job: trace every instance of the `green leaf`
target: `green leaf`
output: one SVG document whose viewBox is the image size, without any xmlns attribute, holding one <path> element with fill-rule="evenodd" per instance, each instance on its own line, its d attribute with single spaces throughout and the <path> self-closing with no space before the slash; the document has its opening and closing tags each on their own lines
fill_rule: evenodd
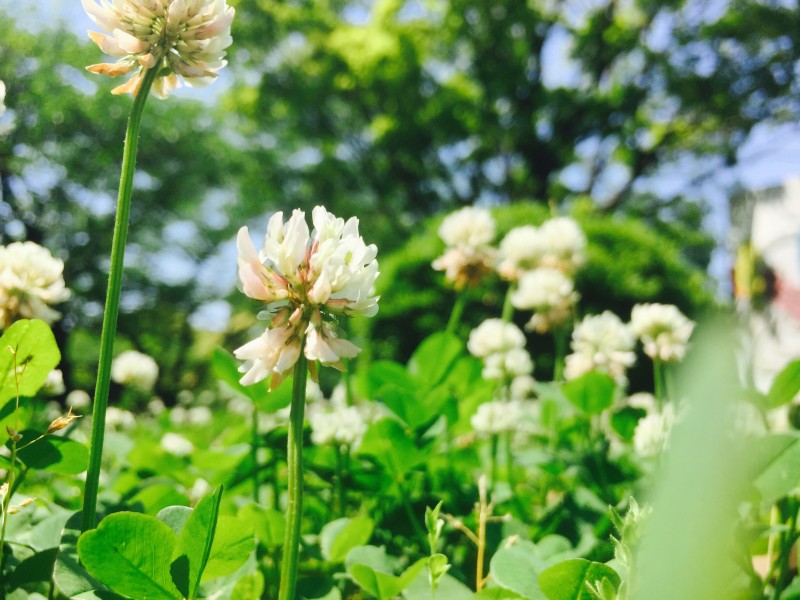
<svg viewBox="0 0 800 600">
<path fill-rule="evenodd" d="M 235 585 L 231 594 L 231 599 L 242 600 L 261 600 L 264 590 L 265 582 L 263 574 L 259 570 L 243 576 Z"/>
<path fill-rule="evenodd" d="M 378 397 L 385 386 L 392 386 L 412 392 L 416 389 L 416 385 L 405 366 L 397 362 L 385 360 L 378 360 L 371 364 L 363 376 L 363 381 L 365 388 L 364 392 L 367 397 L 374 398 Z"/>
<path fill-rule="evenodd" d="M 775 408 L 784 404 L 791 402 L 800 391 L 800 358 L 787 364 L 775 378 L 767 394 L 766 401 L 767 408 Z"/>
<path fill-rule="evenodd" d="M 110 515 L 101 521 L 97 529 L 85 532 L 78 541 L 78 554 L 82 563 L 92 576 L 117 593 L 135 598 L 146 598 L 150 600 L 169 600 L 182 598 L 180 593 L 173 584 L 169 568 L 177 538 L 169 526 L 152 516 L 129 512 L 120 512 Z"/>
<path fill-rule="evenodd" d="M 240 518 L 223 515 L 218 518 L 217 532 L 214 538 L 209 559 L 202 577 L 203 581 L 230 574 L 234 572 L 245 563 L 254 549 L 255 545 L 252 524 Z"/>
<path fill-rule="evenodd" d="M 344 518 L 333 521 L 324 526 L 320 534 L 320 542 L 322 555 L 327 560 L 338 563 L 344 561 L 348 553 L 355 547 L 365 545 L 373 534 L 374 522 L 366 516 L 361 515 L 354 518 Z"/>
<path fill-rule="evenodd" d="M 11 325 L 0 338 L 0 405 L 17 396 L 24 397 L 34 396 L 44 384 L 50 371 L 58 365 L 61 355 L 50 327 L 42 320 L 20 320 Z M 15 363 L 19 373 L 19 390 L 17 386 L 15 372 Z"/>
<path fill-rule="evenodd" d="M 446 377 L 450 369 L 463 352 L 464 344 L 457 336 L 444 332 L 437 332 L 425 339 L 412 354 L 408 364 L 408 370 L 421 384 L 428 388 L 433 388 Z"/>
<path fill-rule="evenodd" d="M 373 456 L 377 462 L 383 466 L 393 479 L 397 479 L 405 474 L 412 468 L 424 461 L 426 455 L 420 451 L 401 425 L 394 420 L 386 418 L 376 422 L 371 425 L 363 437 L 359 453 Z"/>
<path fill-rule="evenodd" d="M 436 589 L 435 596 L 435 600 L 470 600 L 474 594 L 467 586 L 448 574 L 444 574 L 439 580 Z M 424 569 L 404 591 L 402 596 L 408 600 L 414 600 L 431 598 L 431 586 L 427 572 Z M 512 597 L 518 598 L 517 594 Z"/>
<path fill-rule="evenodd" d="M 760 493 L 765 502 L 771 503 L 795 491 L 800 485 L 800 434 L 793 433 L 771 434 L 754 440 L 748 450 L 748 459 L 749 465 L 747 472 L 751 474 L 749 478 Z"/>
<path fill-rule="evenodd" d="M 612 405 L 616 385 L 614 381 L 609 375 L 595 371 L 591 371 L 562 385 L 562 392 L 572 404 L 584 413 L 590 415 L 598 414 Z"/>
<path fill-rule="evenodd" d="M 63 474 L 77 474 L 86 470 L 88 463 L 88 450 L 86 446 L 76 441 L 59 437 L 48 436 L 18 451 L 18 457 L 29 469 L 40 470 Z M 31 430 L 25 430 L 23 434 L 22 444 L 35 439 L 41 434 Z"/>
<path fill-rule="evenodd" d="M 181 593 L 191 600 L 197 597 L 203 572 L 208 561 L 214 539 L 222 493 L 222 485 L 214 493 L 201 499 L 191 512 L 180 533 L 173 555 L 170 569 L 173 580 Z"/>
<path fill-rule="evenodd" d="M 184 505 L 189 503 L 188 497 L 177 489 L 174 484 L 161 482 L 147 485 L 141 489 L 129 499 L 128 505 L 148 514 L 156 514 L 161 510 L 169 506 L 178 505 Z"/>
<path fill-rule="evenodd" d="M 512 591 L 529 600 L 544 600 L 545 596 L 542 592 L 536 578 L 543 568 L 543 563 L 536 550 L 534 544 L 527 542 L 521 542 L 509 547 L 503 547 L 495 553 L 490 562 L 490 572 L 493 580 L 498 586 Z"/>
<path fill-rule="evenodd" d="M 399 576 L 395 576 L 375 569 L 369 565 L 361 564 L 354 564 L 349 566 L 348 571 L 355 582 L 363 589 L 381 600 L 393 599 L 409 586 L 424 568 L 427 560 L 423 558 L 414 563 Z"/>
<path fill-rule="evenodd" d="M 81 512 L 75 512 L 67 521 L 63 529 L 53 572 L 53 578 L 56 588 L 65 596 L 69 598 L 83 597 L 90 598 L 94 592 L 101 591 L 113 597 L 118 597 L 106 590 L 105 586 L 93 578 L 80 563 L 78 555 L 77 545 L 81 532 L 81 526 L 82 516 Z M 96 593 L 94 597 L 99 597 Z"/>
<path fill-rule="evenodd" d="M 247 522 L 252 523 L 255 535 L 260 543 L 269 548 L 277 548 L 282 545 L 285 531 L 285 518 L 284 514 L 274 509 L 268 509 L 254 503 L 250 503 L 241 508 L 239 512 L 240 517 Z"/>
<path fill-rule="evenodd" d="M 620 583 L 619 575 L 610 567 L 604 564 L 581 559 L 572 559 L 557 564 L 542 572 L 538 579 L 540 587 L 549 600 L 593 600 L 588 586 L 605 579 L 617 590 Z M 603 584 L 605 588 L 609 584 Z"/>
<path fill-rule="evenodd" d="M 178 537 L 192 513 L 192 509 L 187 506 L 169 506 L 162 509 L 157 513 L 156 518 L 157 518 L 169 526 Z"/>
</svg>

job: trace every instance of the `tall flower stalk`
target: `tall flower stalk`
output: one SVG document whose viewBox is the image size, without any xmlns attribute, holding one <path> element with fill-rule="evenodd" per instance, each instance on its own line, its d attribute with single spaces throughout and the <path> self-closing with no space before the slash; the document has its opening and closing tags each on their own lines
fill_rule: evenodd
<svg viewBox="0 0 800 600">
<path fill-rule="evenodd" d="M 356 357 L 360 348 L 341 337 L 340 318 L 353 315 L 374 316 L 378 309 L 378 297 L 374 295 L 374 283 L 378 274 L 377 247 L 365 244 L 358 232 L 358 219 L 352 218 L 345 222 L 318 205 L 312 212 L 313 229 L 310 233 L 303 211 L 296 210 L 285 223 L 281 211 L 270 218 L 262 250 L 257 253 L 245 226 L 238 233 L 238 274 L 242 290 L 247 296 L 265 303 L 269 323 L 263 334 L 236 350 L 234 355 L 245 362 L 240 368 L 242 385 L 248 385 L 269 378 L 271 390 L 277 388 L 289 374 L 293 374 L 293 388 L 288 437 L 288 499 L 279 600 L 295 600 L 302 514 L 303 480 L 302 452 L 307 370 L 316 378 L 317 362 L 344 370 L 344 359 Z"/>
<path fill-rule="evenodd" d="M 287 464 L 288 470 L 288 496 L 283 560 L 281 568 L 281 580 L 279 592 L 279 600 L 294 600 L 295 596 L 302 516 L 304 482 L 303 477 L 303 428 L 305 407 L 307 358 L 301 353 L 294 368 L 291 409 L 288 430 Z"/>
<path fill-rule="evenodd" d="M 115 222 L 113 234 L 108 286 L 101 333 L 100 354 L 94 400 L 92 431 L 82 513 L 82 529 L 86 531 L 96 526 L 96 509 L 114 341 L 118 317 L 124 254 L 127 235 L 139 134 L 143 110 L 151 88 L 158 97 L 164 97 L 179 84 L 179 75 L 188 85 L 201 86 L 212 82 L 218 70 L 225 66 L 224 49 L 231 43 L 230 26 L 235 12 L 222 0 L 151 0 L 144 2 L 129 0 L 82 0 L 83 7 L 94 22 L 110 35 L 90 31 L 89 36 L 103 52 L 118 58 L 116 62 L 91 65 L 86 70 L 109 76 L 132 75 L 128 81 L 111 91 L 116 94 L 130 93 L 134 98 L 126 132 Z"/>
<path fill-rule="evenodd" d="M 115 222 L 113 233 L 109 278 L 101 333 L 99 362 L 92 415 L 92 431 L 89 450 L 89 461 L 84 491 L 82 514 L 82 531 L 93 529 L 96 525 L 96 507 L 104 439 L 105 422 L 110 384 L 111 366 L 119 308 L 124 254 L 127 235 L 136 158 L 141 119 L 148 94 L 156 75 L 156 69 L 151 69 L 146 75 L 135 99 L 127 125 Z"/>
</svg>

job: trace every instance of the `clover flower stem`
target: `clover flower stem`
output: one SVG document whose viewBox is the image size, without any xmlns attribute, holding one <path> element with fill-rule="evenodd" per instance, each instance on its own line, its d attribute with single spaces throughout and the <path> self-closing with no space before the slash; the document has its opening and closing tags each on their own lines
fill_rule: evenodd
<svg viewBox="0 0 800 600">
<path fill-rule="evenodd" d="M 89 460 L 84 491 L 82 514 L 82 532 L 96 527 L 96 507 L 104 439 L 105 420 L 108 398 L 112 357 L 119 307 L 124 254 L 127 234 L 139 133 L 143 109 L 158 69 L 150 69 L 146 74 L 132 107 L 128 122 L 124 146 L 116 217 L 113 234 L 109 278 L 101 332 L 99 364 L 93 405 L 92 430 L 89 451 Z"/>
<path fill-rule="evenodd" d="M 786 500 L 789 516 L 789 520 L 788 529 L 781 536 L 781 542 L 780 553 L 778 557 L 778 571 L 774 586 L 772 600 L 779 600 L 782 594 L 789 582 L 790 565 L 792 549 L 798 538 L 797 526 L 798 522 L 798 509 L 800 509 L 796 500 L 789 498 Z"/>
<path fill-rule="evenodd" d="M 307 361 L 301 349 L 300 356 L 294 368 L 292 398 L 288 431 L 287 459 L 288 473 L 288 498 L 286 516 L 286 522 L 279 594 L 279 600 L 295 600 L 303 502 L 303 428 L 306 393 Z"/>
<path fill-rule="evenodd" d="M 501 317 L 504 322 L 510 322 L 512 319 L 514 311 L 514 307 L 511 301 L 512 295 L 516 287 L 514 284 L 511 284 L 508 289 L 505 296 L 502 311 Z"/>
<path fill-rule="evenodd" d="M 3 574 L 5 559 L 5 540 L 10 501 L 16 488 L 15 484 L 14 471 L 16 466 L 17 454 L 17 449 L 19 436 L 11 436 L 11 452 L 10 461 L 6 475 L 6 486 L 5 495 L 0 506 L 2 513 L 2 523 L 0 526 L 0 575 Z M 18 419 L 20 396 L 19 384 L 20 385 L 21 372 L 17 363 L 16 349 L 12 350 L 9 348 L 12 352 L 15 378 L 16 394 L 14 413 L 14 432 L 18 431 L 19 426 Z"/>
<path fill-rule="evenodd" d="M 567 344 L 567 331 L 566 327 L 558 327 L 553 330 L 554 346 L 554 368 L 553 381 L 561 381 L 563 378 L 565 360 Z"/>
<path fill-rule="evenodd" d="M 334 445 L 335 458 L 334 499 L 334 513 L 337 518 L 343 517 L 345 513 L 345 491 L 343 479 L 344 475 L 344 459 L 341 446 L 336 442 Z M 345 448 L 345 452 L 349 451 Z"/>
<path fill-rule="evenodd" d="M 499 434 L 493 433 L 490 439 L 490 490 L 494 490 L 497 483 L 497 459 L 499 440 Z"/>
<path fill-rule="evenodd" d="M 256 503 L 259 503 L 260 497 L 258 458 L 259 432 L 258 431 L 258 408 L 254 402 L 253 409 L 251 427 L 251 441 L 250 448 L 251 452 L 252 472 L 253 498 Z"/>
<path fill-rule="evenodd" d="M 466 303 L 466 294 L 463 290 L 458 292 L 447 324 L 446 331 L 449 334 L 455 334 L 461 319 L 462 314 Z"/>
<path fill-rule="evenodd" d="M 659 358 L 653 359 L 654 381 L 654 394 L 656 398 L 659 411 L 662 410 L 664 404 L 665 398 L 664 364 Z"/>
</svg>

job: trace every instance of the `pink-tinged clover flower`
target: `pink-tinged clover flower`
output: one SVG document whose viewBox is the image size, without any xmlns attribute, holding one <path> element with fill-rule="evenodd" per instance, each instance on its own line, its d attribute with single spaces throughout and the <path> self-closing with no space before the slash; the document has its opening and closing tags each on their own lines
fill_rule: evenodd
<svg viewBox="0 0 800 600">
<path fill-rule="evenodd" d="M 84 8 L 92 20 L 110 35 L 89 31 L 89 36 L 105 53 L 118 58 L 116 62 L 91 65 L 86 68 L 94 73 L 112 76 L 134 74 L 128 81 L 111 91 L 115 94 L 137 94 L 148 70 L 154 68 L 159 70 L 152 88 L 155 95 L 162 98 L 179 85 L 178 75 L 190 86 L 201 87 L 210 84 L 226 64 L 224 51 L 231 43 L 230 27 L 234 16 L 234 9 L 228 6 L 225 0 L 81 0 Z"/>
<path fill-rule="evenodd" d="M 358 219 L 354 217 L 345 222 L 320 206 L 312 210 L 313 231 L 309 232 L 303 211 L 295 210 L 285 223 L 282 212 L 275 213 L 270 220 L 262 249 L 257 253 L 246 226 L 240 229 L 237 239 L 239 280 L 246 296 L 266 302 L 270 323 L 262 335 L 236 350 L 234 355 L 245 362 L 239 370 L 244 373 L 240 383 L 249 385 L 270 377 L 270 388 L 275 389 L 290 372 L 302 353 L 309 359 L 313 376 L 315 362 L 343 369 L 342 358 L 352 358 L 360 351 L 358 347 L 337 335 L 337 319 L 342 316 L 374 316 L 378 310 L 378 297 L 374 295 L 374 283 L 378 274 L 377 249 L 375 245 L 366 245 L 358 230 Z"/>
</svg>

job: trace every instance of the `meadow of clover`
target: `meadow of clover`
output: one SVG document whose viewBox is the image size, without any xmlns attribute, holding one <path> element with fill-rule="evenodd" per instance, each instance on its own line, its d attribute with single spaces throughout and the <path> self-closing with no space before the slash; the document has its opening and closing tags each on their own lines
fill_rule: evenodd
<svg viewBox="0 0 800 600">
<path fill-rule="evenodd" d="M 772 367 L 766 379 L 756 367 L 751 318 L 769 318 L 771 283 L 745 238 L 733 267 L 734 291 L 708 273 L 724 242 L 708 228 L 714 198 L 734 198 L 745 189 L 736 169 L 748 136 L 799 121 L 800 47 L 797 7 L 784 2 L 621 1 L 403 0 L 83 0 L 62 16 L 0 3 L 0 468 L 0 599 L 463 600 L 787 600 L 800 598 L 797 553 L 800 476 L 800 357 Z M 78 12 L 93 23 L 88 41 L 69 24 Z"/>
</svg>

